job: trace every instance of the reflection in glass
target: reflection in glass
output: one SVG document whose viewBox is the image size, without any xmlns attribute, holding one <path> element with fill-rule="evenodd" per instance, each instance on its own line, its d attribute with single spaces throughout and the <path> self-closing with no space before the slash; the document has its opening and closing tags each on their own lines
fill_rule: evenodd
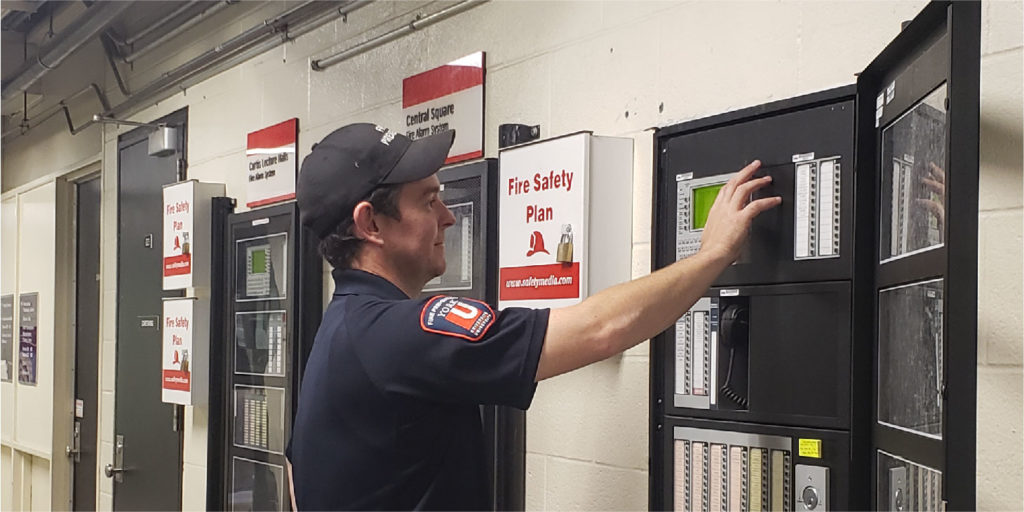
<svg viewBox="0 0 1024 512">
<path fill-rule="evenodd" d="M 287 248 L 287 233 L 273 235 L 242 240 L 237 241 L 236 262 L 236 299 L 240 301 L 252 300 L 285 299 L 287 266 L 286 256 Z"/>
<path fill-rule="evenodd" d="M 283 388 L 260 387 L 235 385 L 235 413 L 233 419 L 234 444 L 240 447 L 282 454 L 284 450 L 285 440 L 285 393 Z"/>
<path fill-rule="evenodd" d="M 881 291 L 879 298 L 879 324 L 878 359 L 879 369 L 878 398 L 878 422 L 907 429 L 930 437 L 941 438 L 941 389 L 943 369 L 943 284 L 940 279 Z"/>
<path fill-rule="evenodd" d="M 889 454 L 878 450 L 878 477 L 877 510 L 902 511 L 938 511 L 942 509 L 942 474 L 938 471 Z"/>
<path fill-rule="evenodd" d="M 290 508 L 285 500 L 284 485 L 284 467 L 274 464 L 270 464 L 242 458 L 234 457 L 232 465 L 232 489 L 230 499 L 232 511 L 281 511 Z"/>
<path fill-rule="evenodd" d="M 895 121 L 883 129 L 881 140 L 882 149 L 881 170 L 882 181 L 880 231 L 880 257 L 882 261 L 941 245 L 944 241 L 946 134 L 946 87 L 944 83 Z"/>
<path fill-rule="evenodd" d="M 286 311 L 247 312 L 236 313 L 235 330 L 235 373 L 284 376 L 286 360 Z"/>
<path fill-rule="evenodd" d="M 481 180 L 478 176 L 443 183 L 439 196 L 455 217 L 455 224 L 445 229 L 445 250 L 446 270 L 443 274 L 425 284 L 424 293 L 443 291 L 460 291 L 472 290 L 475 285 L 479 286 L 483 278 L 473 264 L 483 259 L 481 239 L 481 212 L 478 206 L 481 200 Z"/>
<path fill-rule="evenodd" d="M 447 228 L 445 232 L 445 251 L 446 269 L 444 273 L 428 282 L 424 287 L 424 291 L 439 290 L 468 290 L 473 288 L 473 228 L 473 203 L 447 205 L 455 218 L 455 224 Z"/>
</svg>

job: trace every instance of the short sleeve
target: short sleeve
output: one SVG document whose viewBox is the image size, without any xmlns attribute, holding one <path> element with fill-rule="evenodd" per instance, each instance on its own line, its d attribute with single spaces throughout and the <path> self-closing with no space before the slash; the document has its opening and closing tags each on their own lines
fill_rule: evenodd
<svg viewBox="0 0 1024 512">
<path fill-rule="evenodd" d="M 496 312 L 483 302 L 458 297 L 437 296 L 426 299 L 391 301 L 370 299 L 352 304 L 347 314 L 348 335 L 361 362 L 374 384 L 384 392 L 412 396 L 439 402 L 470 404 L 507 405 L 525 409 L 529 407 L 536 387 L 535 378 L 541 350 L 547 328 L 549 310 L 511 308 Z"/>
</svg>

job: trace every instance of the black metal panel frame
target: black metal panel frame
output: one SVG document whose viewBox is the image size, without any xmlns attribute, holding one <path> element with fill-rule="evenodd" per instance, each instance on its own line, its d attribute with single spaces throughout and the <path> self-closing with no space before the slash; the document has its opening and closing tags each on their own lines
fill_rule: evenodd
<svg viewBox="0 0 1024 512">
<path fill-rule="evenodd" d="M 232 396 L 227 384 L 232 375 L 229 369 L 232 365 L 233 349 L 226 341 L 233 340 L 235 275 L 232 271 L 235 252 L 232 226 L 263 218 L 288 215 L 289 246 L 288 257 L 294 264 L 287 286 L 290 292 L 286 302 L 291 305 L 293 321 L 288 331 L 293 348 L 287 362 L 290 377 L 286 377 L 291 391 L 289 429 L 293 420 L 304 367 L 322 316 L 323 302 L 323 282 L 322 259 L 319 255 L 315 236 L 299 224 L 298 210 L 294 201 L 235 214 L 224 213 L 220 225 L 219 269 L 215 259 L 215 271 L 220 275 L 219 288 L 216 293 L 220 300 L 216 307 L 218 316 L 211 318 L 211 333 L 219 326 L 220 343 L 214 343 L 216 354 L 211 356 L 211 382 L 211 397 L 208 436 L 207 507 L 212 510 L 225 510 L 229 508 L 228 497 L 230 493 L 226 477 L 230 462 L 226 457 L 232 445 L 227 418 L 234 414 Z M 213 395 L 215 387 L 219 394 Z"/>
<path fill-rule="evenodd" d="M 860 75 L 857 86 L 861 100 L 870 100 L 898 75 L 906 98 L 878 123 L 880 127 L 933 90 L 935 73 L 941 74 L 948 87 L 945 246 L 877 266 L 876 289 L 932 277 L 945 277 L 943 330 L 945 361 L 943 436 L 941 441 L 910 434 L 877 424 L 877 407 L 872 411 L 875 444 L 891 452 L 906 454 L 943 471 L 943 492 L 947 510 L 971 510 L 975 509 L 977 356 L 977 263 L 978 151 L 980 52 L 980 3 L 971 1 L 933 1 L 917 17 Z M 873 195 L 876 226 L 862 232 L 863 237 L 871 236 L 870 246 L 876 247 L 880 189 L 879 130 L 874 127 L 873 102 L 862 101 L 858 111 L 859 170 L 874 177 L 873 184 L 858 191 Z M 870 307 L 874 326 L 873 339 L 878 340 L 877 293 L 872 294 Z M 871 464 L 872 496 L 877 494 L 877 464 Z M 878 367 L 873 364 L 872 396 L 877 397 Z M 916 69 L 914 59 L 937 51 L 942 58 L 925 57 Z M 874 359 L 877 363 L 877 343 L 873 341 Z M 871 265 L 878 264 L 878 254 L 876 250 Z M 860 262 L 859 269 L 866 269 L 867 262 Z"/>
<path fill-rule="evenodd" d="M 663 141 L 671 137 L 808 109 L 854 99 L 855 117 L 854 138 L 855 212 L 870 206 L 871 194 L 864 192 L 874 190 L 870 180 L 861 179 L 857 166 L 861 153 L 857 145 L 856 117 L 860 116 L 864 102 L 857 100 L 857 85 L 844 86 L 768 103 L 658 129 L 655 134 L 653 177 L 651 269 L 657 269 L 673 262 L 664 260 L 666 245 L 674 241 L 674 219 L 663 219 L 657 206 L 673 199 L 665 196 L 664 190 L 658 186 L 666 167 Z M 864 325 L 872 317 L 870 279 L 873 271 L 872 260 L 854 251 L 854 279 L 852 283 L 852 320 L 850 373 L 849 432 L 851 492 L 847 504 L 850 509 L 865 509 L 869 507 L 868 492 L 871 465 L 867 456 L 855 457 L 855 453 L 866 451 L 870 445 L 869 410 L 856 404 L 870 403 L 871 389 L 867 382 L 851 376 L 865 375 L 871 366 L 870 335 Z M 665 500 L 667 456 L 663 448 L 671 435 L 665 423 L 684 419 L 668 413 L 671 408 L 665 404 L 665 355 L 668 333 L 661 333 L 651 341 L 649 388 L 650 404 L 649 453 L 649 509 L 664 510 L 672 503 Z M 716 421 L 700 412 L 692 416 L 707 416 L 701 420 L 691 418 L 684 421 L 703 421 L 724 426 L 738 424 L 729 420 L 739 418 L 718 412 Z M 856 215 L 852 223 L 856 246 L 873 243 L 873 239 L 864 237 Z M 742 421 L 755 421 L 748 414 Z M 752 423 L 743 423 L 748 427 L 758 427 Z M 780 285 L 759 284 L 763 287 Z"/>
</svg>

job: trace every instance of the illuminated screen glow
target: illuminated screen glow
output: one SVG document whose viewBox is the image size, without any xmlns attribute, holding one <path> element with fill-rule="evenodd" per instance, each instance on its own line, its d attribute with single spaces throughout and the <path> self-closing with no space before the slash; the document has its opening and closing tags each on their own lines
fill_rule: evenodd
<svg viewBox="0 0 1024 512">
<path fill-rule="evenodd" d="M 724 185 L 724 183 L 692 189 L 692 203 L 693 207 L 692 224 L 691 229 L 703 229 L 706 224 L 710 210 L 720 190 Z"/>
</svg>

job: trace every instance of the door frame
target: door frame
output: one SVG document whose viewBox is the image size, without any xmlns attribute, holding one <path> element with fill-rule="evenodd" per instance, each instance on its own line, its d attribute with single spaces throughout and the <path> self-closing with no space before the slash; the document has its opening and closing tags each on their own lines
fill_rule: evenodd
<svg viewBox="0 0 1024 512">
<path fill-rule="evenodd" d="M 51 504 L 56 508 L 73 509 L 75 465 L 65 451 L 71 444 L 73 435 L 75 394 L 76 323 L 77 261 L 78 204 L 77 189 L 79 183 L 93 179 L 102 179 L 102 162 L 97 160 L 55 178 L 56 223 L 55 286 L 54 294 L 55 302 L 54 360 L 53 388 L 54 392 L 53 436 L 51 466 Z M 101 332 L 97 331 L 98 354 L 97 365 L 97 378 L 99 373 L 102 342 Z M 92 440 L 98 452 L 100 419 L 97 414 L 97 438 Z M 101 395 L 99 383 L 95 399 L 98 407 Z M 97 326 L 102 325 L 102 314 L 97 320 Z M 101 204 L 103 200 L 101 180 Z M 99 286 L 102 294 L 102 280 Z"/>
</svg>

